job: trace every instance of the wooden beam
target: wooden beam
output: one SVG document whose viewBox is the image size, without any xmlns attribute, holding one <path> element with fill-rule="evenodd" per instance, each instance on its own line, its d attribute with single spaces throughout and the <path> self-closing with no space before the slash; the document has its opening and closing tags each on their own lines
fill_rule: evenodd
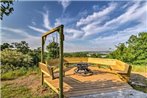
<svg viewBox="0 0 147 98">
<path fill-rule="evenodd" d="M 57 94 L 59 94 L 59 90 L 50 83 L 45 79 L 44 78 L 44 82 L 48 84 L 48 86 L 52 88 Z"/>
<path fill-rule="evenodd" d="M 52 29 L 49 31 L 43 34 L 42 37 L 46 37 L 48 35 L 53 33 L 57 31 L 59 31 L 60 27 L 61 27 L 62 29 L 63 25 L 61 25 L 57 27 Z"/>
</svg>

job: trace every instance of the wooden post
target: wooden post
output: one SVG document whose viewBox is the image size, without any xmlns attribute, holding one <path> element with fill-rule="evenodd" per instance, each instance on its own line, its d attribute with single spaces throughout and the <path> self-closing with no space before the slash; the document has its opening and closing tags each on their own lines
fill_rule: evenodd
<svg viewBox="0 0 147 98">
<path fill-rule="evenodd" d="M 45 40 L 43 36 L 42 38 L 42 45 L 41 58 L 41 62 L 44 63 L 44 48 Z M 41 73 L 41 84 L 43 85 L 44 80 L 43 76 L 44 76 L 42 72 Z"/>
<path fill-rule="evenodd" d="M 65 26 L 61 25 L 60 29 L 59 27 L 60 39 L 60 51 L 59 49 L 60 53 L 59 57 L 60 59 L 59 72 L 59 87 L 60 89 L 59 94 L 59 98 L 63 98 L 64 97 L 63 94 L 63 39 L 64 41 L 63 28 Z"/>
</svg>

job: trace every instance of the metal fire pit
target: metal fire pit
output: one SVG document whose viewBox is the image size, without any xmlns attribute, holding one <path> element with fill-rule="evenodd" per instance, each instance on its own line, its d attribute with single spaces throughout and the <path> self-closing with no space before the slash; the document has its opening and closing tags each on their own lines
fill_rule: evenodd
<svg viewBox="0 0 147 98">
<path fill-rule="evenodd" d="M 76 65 L 77 68 L 74 70 L 76 75 L 77 72 L 78 74 L 91 75 L 94 73 L 88 68 L 89 64 L 85 63 L 79 63 L 77 64 Z"/>
</svg>

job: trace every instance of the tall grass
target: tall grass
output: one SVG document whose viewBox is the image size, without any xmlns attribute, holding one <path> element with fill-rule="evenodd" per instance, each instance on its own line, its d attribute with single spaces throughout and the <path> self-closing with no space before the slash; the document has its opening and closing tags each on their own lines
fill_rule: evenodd
<svg viewBox="0 0 147 98">
<path fill-rule="evenodd" d="M 13 71 L 11 70 L 7 72 L 3 73 L 1 73 L 1 80 L 9 80 L 17 78 L 21 76 L 33 74 L 35 73 L 36 74 L 40 74 L 40 71 L 38 67 L 30 67 L 28 68 L 22 67 Z"/>
<path fill-rule="evenodd" d="M 137 72 L 142 72 L 146 73 L 147 71 L 147 65 L 132 65 L 132 71 Z"/>
<path fill-rule="evenodd" d="M 27 87 L 23 86 L 17 86 L 13 84 L 4 84 L 6 85 L 2 85 L 1 89 L 2 91 L 1 95 L 3 98 L 29 98 L 31 96 L 30 91 Z M 25 94 L 25 97 L 24 96 Z"/>
</svg>

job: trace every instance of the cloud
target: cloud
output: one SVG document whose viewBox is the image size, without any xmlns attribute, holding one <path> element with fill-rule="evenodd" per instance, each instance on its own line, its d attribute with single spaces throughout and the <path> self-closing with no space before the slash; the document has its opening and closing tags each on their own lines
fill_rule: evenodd
<svg viewBox="0 0 147 98">
<path fill-rule="evenodd" d="M 68 0 L 61 0 L 58 2 L 60 2 L 63 8 L 63 13 L 70 4 L 72 2 Z"/>
<path fill-rule="evenodd" d="M 85 46 L 85 44 L 79 44 L 81 45 L 70 43 L 70 42 L 64 47 L 66 47 L 66 51 L 74 51 L 91 50 L 95 51 L 100 50 L 109 50 L 110 48 L 115 49 L 115 45 L 118 45 L 119 43 L 123 43 L 127 41 L 131 35 L 136 35 L 140 32 L 144 32 L 147 31 L 147 24 L 145 20 L 147 19 L 146 17 L 147 14 L 146 3 L 141 4 L 140 2 L 136 2 L 127 7 L 128 3 L 125 7 L 126 9 L 122 9 L 125 10 L 125 11 L 119 15 L 115 17 L 111 17 L 113 18 L 109 20 L 109 17 L 105 17 L 110 14 L 108 12 L 108 14 L 103 16 L 100 20 L 97 18 L 90 18 L 93 19 L 92 21 L 88 20 L 86 22 L 86 19 L 91 19 L 87 17 L 89 17 L 92 16 L 95 12 L 91 15 L 89 15 L 85 18 L 82 18 L 77 22 L 79 22 L 83 19 L 83 24 L 81 21 L 81 24 L 76 26 L 84 26 L 77 30 L 82 33 L 79 33 L 80 34 L 85 34 L 83 35 L 76 35 L 77 34 L 77 31 L 74 32 L 70 32 L 68 37 L 71 38 L 69 37 L 74 38 L 71 40 L 75 40 L 80 39 L 85 41 L 88 45 L 88 47 Z M 119 30 L 120 27 L 121 29 L 121 26 L 129 24 L 130 22 L 132 25 Z M 85 38 L 90 36 L 92 35 L 96 38 L 91 38 L 90 40 L 86 40 Z M 133 22 L 137 22 L 137 24 L 132 24 Z M 100 34 L 100 36 L 95 36 L 96 34 Z M 117 10 L 123 10 L 121 9 L 120 9 L 114 8 Z M 106 22 L 102 24 L 101 24 L 104 20 Z M 102 34 L 106 34 L 105 36 L 101 36 Z M 108 34 L 106 33 L 112 33 L 110 34 L 106 35 Z M 73 31 L 75 30 L 70 30 Z M 68 29 L 67 31 L 69 31 Z M 113 30 L 113 34 L 112 32 Z M 104 44 L 105 42 L 105 46 Z M 85 22 L 84 20 L 85 19 Z M 79 36 L 81 37 L 78 37 Z M 69 47 L 71 48 L 68 48 Z"/>
<path fill-rule="evenodd" d="M 77 16 L 82 17 L 86 17 L 88 13 L 88 10 L 85 9 L 85 10 L 79 12 Z"/>
<path fill-rule="evenodd" d="M 38 32 L 43 33 L 47 32 L 47 30 L 46 30 L 32 26 L 28 26 L 29 28 L 33 30 Z"/>
<path fill-rule="evenodd" d="M 137 3 L 134 3 L 129 7 L 126 8 L 124 12 L 119 15 L 115 17 L 112 17 L 112 19 L 109 19 L 109 17 L 110 13 L 107 14 L 101 17 L 101 19 L 97 18 L 93 19 L 93 20 L 86 23 L 81 25 L 79 28 L 79 29 L 74 28 L 69 28 L 66 30 L 65 31 L 66 41 L 65 48 L 66 46 L 65 51 L 71 52 L 72 51 L 86 51 L 90 50 L 92 51 L 105 50 L 109 50 L 110 48 L 115 49 L 115 45 L 117 45 L 120 43 L 126 42 L 129 38 L 132 35 L 136 35 L 140 32 L 142 32 L 147 31 L 146 27 L 147 29 L 146 17 L 145 13 L 147 12 L 145 6 L 146 8 L 146 5 L 139 2 L 135 2 Z M 133 26 L 133 24 L 130 28 L 129 26 L 124 28 L 124 29 L 119 30 L 120 27 L 129 23 L 134 22 L 134 21 L 138 23 Z M 80 40 L 80 43 L 81 43 L 82 40 L 86 42 L 88 45 L 88 47 L 84 44 L 79 44 L 71 42 L 74 40 Z M 90 37 L 89 36 L 93 35 L 94 37 L 93 39 L 93 37 L 89 40 L 84 38 Z M 88 18 L 86 18 L 92 15 L 88 15 L 85 19 L 84 23 Z M 123 10 L 121 9 L 117 9 L 117 7 L 116 6 L 115 10 Z M 100 36 L 96 36 L 98 33 Z M 82 17 L 81 19 L 77 22 L 81 21 Z M 104 36 L 102 36 L 100 35 L 104 34 Z M 106 9 L 105 7 L 104 11 Z M 110 33 L 112 34 L 107 34 Z M 104 44 L 105 42 L 105 46 Z M 110 8 L 110 5 L 109 6 Z M 101 24 L 102 23 L 104 24 Z"/>
<path fill-rule="evenodd" d="M 43 17 L 43 19 L 42 17 L 43 23 L 42 28 L 35 27 L 31 25 L 28 26 L 29 28 L 40 33 L 44 33 L 51 29 L 52 28 L 49 20 L 49 11 L 47 10 L 46 9 L 45 13 L 38 11 Z M 37 25 L 36 24 L 33 20 L 32 23 L 33 25 Z"/>
<path fill-rule="evenodd" d="M 55 22 L 54 26 L 55 24 L 55 27 L 61 25 L 62 23 L 60 19 L 56 19 Z"/>
<path fill-rule="evenodd" d="M 99 5 L 94 5 L 93 8 L 93 10 L 98 10 L 100 8 Z"/>
<path fill-rule="evenodd" d="M 35 48 L 41 46 L 41 37 L 31 35 L 25 31 L 21 29 L 15 28 L 6 27 L 2 27 L 2 32 L 1 30 L 2 36 L 1 34 L 2 38 L 2 43 L 8 42 L 7 43 L 17 42 L 24 41 L 28 42 L 30 47 L 33 48 Z M 21 38 L 18 37 L 21 36 Z M 13 38 L 14 36 L 16 38 Z M 13 33 L 13 37 L 12 36 Z"/>
<path fill-rule="evenodd" d="M 63 31 L 65 31 L 65 36 L 66 40 L 71 40 L 81 38 L 83 35 L 85 33 L 80 30 L 78 30 L 71 28 L 67 28 Z"/>
<path fill-rule="evenodd" d="M 36 22 L 32 21 L 32 24 L 35 25 L 36 25 Z"/>
<path fill-rule="evenodd" d="M 103 25 L 99 25 L 99 24 L 95 22 L 99 22 L 99 21 L 95 19 L 95 21 L 90 23 L 85 26 L 81 28 L 85 33 L 86 34 L 82 37 L 86 37 L 85 38 L 92 35 L 104 32 L 108 31 L 107 32 L 111 31 L 109 30 L 114 30 L 118 28 L 123 25 L 130 23 L 132 21 L 134 21 L 142 23 L 145 21 L 140 21 L 141 19 L 141 17 L 146 17 L 146 13 L 145 15 L 146 12 L 147 14 L 146 3 L 142 5 L 138 2 L 136 3 L 131 6 L 123 13 L 117 17 L 112 17 L 114 18 L 110 20 L 105 22 Z"/>
<path fill-rule="evenodd" d="M 1 29 L 9 32 L 9 33 L 13 32 L 14 33 L 22 36 L 24 37 L 28 36 L 27 37 L 31 36 L 29 34 L 22 30 L 13 28 L 6 27 L 2 27 Z"/>
<path fill-rule="evenodd" d="M 72 23 L 76 23 L 74 22 L 78 19 L 75 17 L 61 17 L 63 18 L 59 17 L 61 18 L 56 18 L 55 20 L 54 27 L 58 26 L 62 24 L 64 24 L 67 28 L 67 26 L 71 26 L 71 24 L 74 25 L 76 25 Z"/>
<path fill-rule="evenodd" d="M 109 5 L 110 6 L 106 8 L 101 11 L 97 12 L 95 12 L 91 15 L 89 15 L 85 18 L 81 18 L 77 23 L 76 25 L 79 26 L 88 24 L 94 21 L 99 19 L 100 21 L 100 18 L 108 14 L 114 10 L 116 8 L 117 4 L 116 3 L 112 3 Z"/>
<path fill-rule="evenodd" d="M 43 24 L 44 22 L 43 26 L 47 29 L 50 30 L 51 28 L 49 18 L 49 12 L 47 10 L 46 13 L 42 13 L 43 15 Z"/>
<path fill-rule="evenodd" d="M 103 37 L 99 37 L 95 39 L 91 40 L 91 44 L 94 46 L 99 46 L 105 50 L 108 50 L 110 48 L 115 49 L 115 45 L 119 45 L 117 44 L 122 43 L 128 42 L 127 41 L 130 37 L 132 35 L 136 35 L 140 33 L 140 32 L 144 32 L 147 31 L 147 25 L 144 25 L 144 23 L 140 23 L 142 24 L 139 24 L 135 26 L 127 28 L 123 30 L 118 30 L 114 32 L 118 32 L 117 33 L 112 35 Z M 105 45 L 102 44 L 106 43 L 105 44 Z"/>
<path fill-rule="evenodd" d="M 121 7 L 124 9 L 130 5 L 130 2 L 127 3 Z"/>
<path fill-rule="evenodd" d="M 126 12 L 118 17 L 113 19 L 114 19 L 106 23 L 105 26 L 110 26 L 113 25 L 113 26 L 119 23 L 120 24 L 124 23 L 130 20 L 132 20 L 133 17 L 131 17 L 131 16 L 134 16 L 134 14 L 136 14 L 136 12 L 141 11 L 140 9 L 137 9 L 140 6 L 140 3 L 139 2 L 134 4 L 134 5 L 128 8 Z M 145 11 L 143 10 L 143 11 Z M 130 15 L 132 15 L 130 16 Z M 129 17 L 128 16 L 129 16 Z M 136 17 L 135 17 L 136 18 Z"/>
</svg>

